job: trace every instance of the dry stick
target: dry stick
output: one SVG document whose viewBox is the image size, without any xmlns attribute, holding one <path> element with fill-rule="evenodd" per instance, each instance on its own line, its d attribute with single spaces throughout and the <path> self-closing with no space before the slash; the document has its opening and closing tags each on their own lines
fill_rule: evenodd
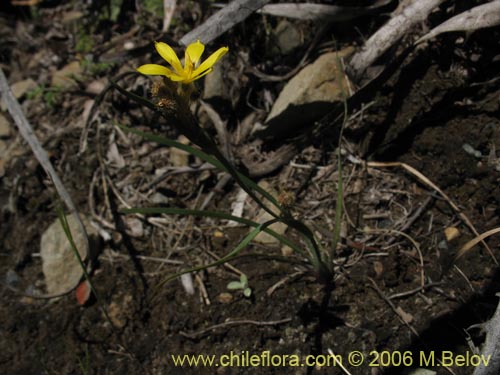
<svg viewBox="0 0 500 375">
<path fill-rule="evenodd" d="M 279 281 L 278 282 L 267 289 L 266 294 L 269 297 L 273 294 L 275 290 L 292 280 L 306 273 L 304 272 L 306 271 L 298 271 L 294 273 L 287 276 Z"/>
<path fill-rule="evenodd" d="M 436 185 L 421 173 L 414 168 L 404 163 L 396 162 L 368 162 L 367 165 L 369 167 L 401 167 L 403 168 L 415 176 L 424 183 L 429 186 L 440 194 L 457 213 L 462 220 L 479 239 L 479 240 L 485 247 L 489 253 L 496 265 L 499 265 L 498 261 L 490 247 L 486 243 L 482 237 L 479 234 L 472 223 L 467 216 L 463 213 L 461 211 L 447 195 Z"/>
<path fill-rule="evenodd" d="M 334 353 L 330 348 L 327 349 L 328 353 L 333 357 L 335 364 L 336 365 L 337 365 L 343 370 L 345 374 L 350 375 L 352 374 L 343 366 L 342 361 L 337 361 L 337 357 Z"/>
<path fill-rule="evenodd" d="M 412 3 L 402 10 L 401 14 L 391 18 L 388 22 L 370 37 L 361 50 L 353 56 L 348 65 L 348 69 L 355 79 L 360 79 L 367 68 L 401 38 L 409 33 L 410 29 L 416 24 L 425 20 L 433 9 L 445 0 L 414 0 Z"/>
<path fill-rule="evenodd" d="M 477 244 L 493 234 L 500 233 L 500 227 L 499 227 L 492 229 L 480 235 L 468 242 L 464 245 L 462 247 L 458 252 L 455 258 L 456 261 Z"/>
<path fill-rule="evenodd" d="M 198 40 L 205 44 L 209 43 L 238 23 L 239 23 L 245 19 L 251 14 L 266 4 L 270 2 L 270 0 L 234 0 L 225 7 L 207 19 L 204 23 L 185 35 L 180 39 L 179 43 L 185 46 Z"/>
<path fill-rule="evenodd" d="M 89 253 L 89 243 L 86 230 L 80 218 L 75 205 L 72 200 L 70 195 L 63 184 L 52 165 L 48 157 L 47 153 L 43 148 L 35 134 L 30 124 L 24 114 L 19 103 L 12 93 L 2 69 L 0 67 L 0 93 L 6 104 L 9 112 L 14 120 L 23 138 L 29 145 L 37 159 L 51 179 L 57 192 L 69 211 L 74 217 L 80 230 L 84 237 L 84 248 L 82 252 L 82 259 L 85 260 Z M 80 283 L 78 281 L 64 292 L 51 295 L 29 295 L 30 297 L 43 299 L 59 297 L 67 294 L 73 290 Z"/>
<path fill-rule="evenodd" d="M 433 38 L 442 33 L 457 31 L 472 31 L 483 28 L 492 27 L 500 24 L 500 0 L 495 0 L 475 7 L 469 10 L 455 16 L 440 24 L 418 40 L 415 44 L 417 44 L 427 40 Z"/>
<path fill-rule="evenodd" d="M 274 321 L 264 321 L 246 320 L 230 321 L 219 324 L 214 325 L 196 332 L 188 333 L 182 331 L 178 333 L 183 336 L 188 338 L 195 339 L 199 336 L 216 329 L 221 328 L 227 327 L 235 325 L 240 325 L 247 324 L 259 326 L 271 326 L 283 324 L 292 321 L 292 317 L 280 320 Z"/>
<path fill-rule="evenodd" d="M 389 300 L 401 298 L 409 296 L 434 287 L 443 284 L 442 282 L 433 282 L 429 283 L 411 290 L 404 292 L 394 294 L 387 297 Z"/>
<path fill-rule="evenodd" d="M 285 3 L 265 5 L 259 12 L 265 14 L 280 17 L 285 17 L 303 20 L 335 22 L 346 21 L 353 19 L 372 13 L 381 7 L 389 4 L 393 0 L 378 0 L 373 5 L 364 7 L 340 6 L 323 4 L 303 3 Z"/>
</svg>

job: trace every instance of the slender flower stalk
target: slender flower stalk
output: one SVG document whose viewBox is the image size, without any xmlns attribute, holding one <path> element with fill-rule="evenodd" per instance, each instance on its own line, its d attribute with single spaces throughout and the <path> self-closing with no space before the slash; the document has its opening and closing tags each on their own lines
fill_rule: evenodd
<svg viewBox="0 0 500 375">
<path fill-rule="evenodd" d="M 146 64 L 139 67 L 137 71 L 146 75 L 157 75 L 164 76 L 172 81 L 188 84 L 200 78 L 209 73 L 213 70 L 213 65 L 223 56 L 229 51 L 228 47 L 222 47 L 212 54 L 204 61 L 200 63 L 200 59 L 204 51 L 205 47 L 199 40 L 188 45 L 185 51 L 184 67 L 175 52 L 168 44 L 161 42 L 155 42 L 155 47 L 160 56 L 173 68 L 171 69 L 161 65 L 153 64 Z"/>
</svg>

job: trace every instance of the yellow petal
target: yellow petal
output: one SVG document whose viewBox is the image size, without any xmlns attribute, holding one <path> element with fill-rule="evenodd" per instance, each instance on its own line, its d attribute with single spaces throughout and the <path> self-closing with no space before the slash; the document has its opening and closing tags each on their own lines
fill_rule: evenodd
<svg viewBox="0 0 500 375">
<path fill-rule="evenodd" d="M 188 61 L 188 58 L 194 67 L 197 64 L 200 59 L 200 58 L 204 51 L 205 47 L 198 39 L 197 41 L 188 45 L 185 52 L 185 60 Z"/>
<path fill-rule="evenodd" d="M 175 52 L 170 46 L 165 43 L 161 42 L 155 42 L 155 47 L 158 52 L 162 58 L 170 64 L 175 70 L 178 74 L 182 74 L 184 70 L 180 62 L 180 61 Z"/>
<path fill-rule="evenodd" d="M 198 75 L 194 75 L 193 73 L 192 77 L 185 81 L 185 83 L 190 83 L 206 75 L 211 72 L 212 72 L 213 68 L 209 68 L 209 69 L 202 73 Z"/>
<path fill-rule="evenodd" d="M 201 77 L 203 72 L 209 69 L 223 56 L 229 51 L 228 47 L 222 47 L 215 52 L 206 59 L 192 74 L 193 77 Z"/>
<path fill-rule="evenodd" d="M 163 66 L 155 64 L 145 64 L 136 69 L 139 73 L 147 75 L 162 75 L 168 77 L 169 77 L 175 74 L 169 69 Z"/>
<path fill-rule="evenodd" d="M 168 77 L 171 81 L 178 82 L 187 82 L 187 78 L 186 76 L 182 76 L 174 74 L 173 76 L 169 77 Z"/>
</svg>

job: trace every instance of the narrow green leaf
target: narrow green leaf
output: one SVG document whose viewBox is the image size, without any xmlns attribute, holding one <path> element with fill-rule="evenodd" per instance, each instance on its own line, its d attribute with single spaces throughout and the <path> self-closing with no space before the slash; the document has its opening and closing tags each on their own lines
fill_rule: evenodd
<svg viewBox="0 0 500 375">
<path fill-rule="evenodd" d="M 204 210 L 198 210 L 177 208 L 165 207 L 150 207 L 148 208 L 132 208 L 119 210 L 123 213 L 133 213 L 146 215 L 151 214 L 168 214 L 187 215 L 201 217 L 210 217 L 233 221 L 251 227 L 255 227 L 259 226 L 259 223 L 243 218 L 231 215 L 223 212 Z M 263 231 L 278 239 L 281 243 L 288 246 L 298 253 L 306 257 L 307 255 L 298 244 L 291 241 L 286 237 L 277 233 L 271 229 L 266 227 Z"/>
<path fill-rule="evenodd" d="M 141 105 L 143 105 L 153 110 L 156 110 L 156 106 L 150 101 L 141 96 L 135 94 L 126 90 L 120 86 L 115 82 L 113 80 L 109 80 L 110 84 L 115 88 L 123 95 L 136 102 Z"/>
<path fill-rule="evenodd" d="M 268 192 L 246 176 L 234 168 L 233 167 L 231 172 L 224 164 L 212 156 L 197 148 L 177 142 L 168 138 L 141 131 L 137 129 L 130 128 L 123 125 L 117 125 L 123 130 L 140 136 L 150 141 L 171 147 L 174 147 L 192 154 L 200 159 L 213 165 L 221 170 L 232 174 L 232 175 L 236 174 L 237 178 L 247 187 L 246 191 L 250 190 L 250 195 L 253 195 L 252 190 L 256 191 L 277 207 L 280 208 L 280 206 L 276 199 Z M 256 198 L 262 207 L 266 206 Z"/>
<path fill-rule="evenodd" d="M 203 270 L 217 266 L 223 264 L 227 262 L 234 257 L 243 249 L 248 246 L 251 241 L 262 231 L 267 227 L 273 224 L 279 220 L 273 219 L 261 224 L 260 224 L 244 237 L 242 241 L 229 253 L 222 258 L 215 262 L 205 265 L 190 268 L 179 272 L 166 278 L 160 282 L 157 286 L 157 291 L 166 283 L 184 274 L 198 271 Z"/>
</svg>

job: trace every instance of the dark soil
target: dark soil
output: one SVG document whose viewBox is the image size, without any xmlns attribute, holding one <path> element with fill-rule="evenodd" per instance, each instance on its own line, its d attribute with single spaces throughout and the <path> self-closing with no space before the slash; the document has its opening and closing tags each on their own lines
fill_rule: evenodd
<svg viewBox="0 0 500 375">
<path fill-rule="evenodd" d="M 210 192 L 215 192 L 208 208 L 229 211 L 239 189 L 231 182 L 222 189 L 214 189 L 219 177 L 216 171 L 175 174 L 152 186 L 157 169 L 168 166 L 172 151 L 115 129 L 116 122 L 177 138 L 177 133 L 155 115 L 112 90 L 103 100 L 89 89 L 89 83 L 102 83 L 151 60 L 151 41 L 157 39 L 162 20 L 149 13 L 138 15 L 125 0 L 119 18 L 94 20 L 104 11 L 50 1 L 31 10 L 27 7 L 13 7 L 0 14 L 0 65 L 12 83 L 31 77 L 39 86 L 48 87 L 51 75 L 69 62 L 92 59 L 75 86 L 57 91 L 56 97 L 29 94 L 21 98 L 22 107 L 81 212 L 90 215 L 112 237 L 101 247 L 91 276 L 99 295 L 80 307 L 72 293 L 56 300 L 36 299 L 18 294 L 44 290 L 39 244 L 42 233 L 57 217 L 57 196 L 53 186 L 8 117 L 12 134 L 1 141 L 12 147 L 4 161 L 0 158 L 0 207 L 0 272 L 2 279 L 0 313 L 0 367 L 3 374 L 175 374 L 180 373 L 254 374 L 341 374 L 341 369 L 294 367 L 175 367 L 171 354 L 220 355 L 245 352 L 259 355 L 264 351 L 301 357 L 332 352 L 341 355 L 351 374 L 402 374 L 405 367 L 368 367 L 376 352 L 412 351 L 413 367 L 419 367 L 418 353 L 451 351 L 457 355 L 472 351 L 468 344 L 480 345 L 485 337 L 475 326 L 489 319 L 497 306 L 500 283 L 499 268 L 484 245 L 477 245 L 455 263 L 456 252 L 475 235 L 443 196 L 402 167 L 369 167 L 342 158 L 345 212 L 336 259 L 335 283 L 331 291 L 318 282 L 304 259 L 277 246 L 251 245 L 229 264 L 247 274 L 252 292 L 250 299 L 225 287 L 239 277 L 231 268 L 220 266 L 192 274 L 196 293 L 189 295 L 177 279 L 157 288 L 165 278 L 185 267 L 209 263 L 231 251 L 248 231 L 211 219 L 165 217 L 159 225 L 141 218 L 142 233 L 131 233 L 131 217 L 118 212 L 124 199 L 136 207 L 155 206 L 150 198 L 157 192 L 168 198 L 168 207 L 198 207 Z M 498 79 L 500 31 L 499 27 L 468 34 L 440 37 L 425 51 L 414 51 L 373 92 L 370 105 L 346 133 L 345 152 L 365 161 L 398 161 L 413 167 L 444 191 L 480 233 L 500 226 L 500 83 Z M 232 98 L 212 105 L 233 129 L 253 110 L 247 103 L 262 106 L 256 115 L 262 117 L 266 97 L 277 95 L 283 83 L 263 83 L 245 70 L 250 65 L 274 74 L 296 65 L 307 47 L 314 25 L 299 24 L 306 31 L 305 44 L 287 57 L 254 53 L 265 44 L 266 30 L 275 26 L 275 19 L 254 15 L 215 43 L 251 55 L 245 62 L 234 53 L 224 62 L 231 76 Z M 263 178 L 275 189 L 283 188 L 297 195 L 293 212 L 316 230 L 322 244 L 331 247 L 338 179 L 336 147 L 315 139 L 292 159 L 298 168 L 288 165 Z M 179 4 L 169 38 L 176 40 L 210 14 L 209 1 L 191 5 Z M 115 139 L 127 165 L 120 169 L 107 162 L 106 173 L 116 190 L 103 188 L 101 160 Z M 87 150 L 78 153 L 84 125 L 82 111 L 90 98 L 99 110 L 89 131 Z M 132 75 L 119 84 L 147 97 L 149 81 Z M 137 47 L 129 54 L 121 42 L 106 44 L 137 26 L 141 29 L 128 38 Z M 353 21 L 370 35 L 382 21 L 378 18 Z M 347 355 L 360 350 L 367 361 L 360 367 L 347 366 Z M 342 44 L 359 42 L 359 34 L 333 29 Z M 484 240 L 498 259 L 499 235 Z M 78 22 L 61 22 L 74 9 L 84 12 Z M 444 230 L 456 226 L 461 235 L 446 242 Z M 451 366 L 454 374 L 472 374 L 472 367 Z M 258 207 L 247 200 L 246 217 L 254 217 Z M 8 286 L 13 271 L 20 278 L 13 291 Z M 157 262 L 157 258 L 183 262 L 183 266 Z M 76 44 L 90 37 L 93 50 Z M 432 368 L 439 374 L 449 373 L 437 364 Z M 210 128 L 210 121 L 200 114 L 200 122 Z"/>
</svg>

